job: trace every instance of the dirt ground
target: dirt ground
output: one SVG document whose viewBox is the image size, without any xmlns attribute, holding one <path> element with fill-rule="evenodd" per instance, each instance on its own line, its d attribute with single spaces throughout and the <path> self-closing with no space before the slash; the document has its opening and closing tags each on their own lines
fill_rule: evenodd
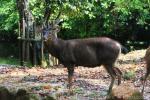
<svg viewBox="0 0 150 100">
<path fill-rule="evenodd" d="M 93 68 L 79 67 L 75 68 L 74 78 L 74 82 L 72 90 L 72 94 L 68 94 L 67 83 L 67 69 L 62 66 L 63 65 L 57 66 L 55 66 L 51 68 L 45 68 L 35 67 L 31 68 L 18 66 L 0 65 L 0 86 L 5 86 L 11 91 L 17 90 L 21 88 L 25 89 L 30 93 L 39 95 L 40 99 L 43 99 L 44 97 L 49 95 L 53 97 L 58 100 L 102 100 L 106 98 L 107 91 L 110 83 L 110 77 L 103 67 L 103 66 Z M 137 50 L 135 51 L 129 52 L 128 54 L 124 55 L 123 54 L 119 56 L 117 63 L 116 61 L 116 66 L 122 71 L 123 75 L 122 83 L 133 83 L 135 87 L 141 91 L 142 86 L 141 79 L 145 72 L 145 63 L 143 60 L 143 58 L 145 54 L 145 50 Z M 147 81 L 147 83 L 145 89 L 144 96 L 145 100 L 150 100 L 150 81 Z M 114 86 L 114 87 L 117 86 L 117 80 Z"/>
</svg>

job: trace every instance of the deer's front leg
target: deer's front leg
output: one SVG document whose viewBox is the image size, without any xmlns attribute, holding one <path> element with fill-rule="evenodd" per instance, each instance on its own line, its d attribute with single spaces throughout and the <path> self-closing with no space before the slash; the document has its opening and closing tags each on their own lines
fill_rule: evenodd
<svg viewBox="0 0 150 100">
<path fill-rule="evenodd" d="M 67 67 L 68 71 L 68 84 L 69 90 L 71 88 L 72 84 L 73 77 L 74 71 L 74 67 Z"/>
</svg>

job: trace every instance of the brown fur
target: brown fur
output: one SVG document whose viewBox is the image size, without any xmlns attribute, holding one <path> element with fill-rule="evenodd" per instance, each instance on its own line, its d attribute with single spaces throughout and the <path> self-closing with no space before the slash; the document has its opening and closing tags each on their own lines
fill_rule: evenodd
<svg viewBox="0 0 150 100">
<path fill-rule="evenodd" d="M 72 79 L 74 71 L 74 67 L 78 66 L 93 67 L 99 66 L 103 65 L 111 77 L 112 78 L 108 93 L 110 93 L 112 89 L 116 76 L 118 76 L 118 83 L 122 82 L 121 81 L 121 72 L 117 67 L 116 69 L 114 65 L 121 51 L 121 45 L 116 41 L 112 39 L 105 37 L 87 38 L 83 39 L 79 39 L 65 40 L 59 38 L 58 39 L 55 31 L 52 26 L 50 31 L 46 31 L 49 29 L 45 29 L 43 32 L 45 40 L 45 47 L 51 55 L 59 59 L 59 60 L 68 70 L 68 74 L 69 88 L 71 87 Z"/>
<path fill-rule="evenodd" d="M 142 94 L 144 91 L 144 86 L 146 82 L 146 80 L 150 73 L 150 46 L 146 51 L 146 53 L 144 57 L 144 59 L 146 63 L 146 72 L 144 77 L 144 81 L 143 79 L 144 82 L 143 83 Z"/>
</svg>

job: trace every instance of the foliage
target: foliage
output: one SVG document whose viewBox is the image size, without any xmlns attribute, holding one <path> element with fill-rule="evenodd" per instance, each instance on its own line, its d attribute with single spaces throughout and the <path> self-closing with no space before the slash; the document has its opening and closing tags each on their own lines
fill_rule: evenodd
<svg viewBox="0 0 150 100">
<path fill-rule="evenodd" d="M 19 59 L 18 59 L 11 57 L 1 57 L 0 60 L 0 64 L 13 65 L 19 65 Z"/>
<path fill-rule="evenodd" d="M 78 37 L 82 38 L 84 37 L 99 36 L 103 35 L 108 36 L 113 36 L 117 38 L 122 37 L 128 38 L 131 34 L 132 33 L 138 33 L 140 28 L 142 30 L 141 33 L 149 32 L 150 30 L 150 1 L 148 0 L 79 0 L 72 0 L 74 1 L 68 0 L 53 0 L 49 1 L 51 2 L 49 6 L 51 7 L 51 15 L 50 20 L 51 20 L 55 19 L 59 12 L 61 10 L 61 14 L 60 18 L 63 19 L 62 27 L 62 31 L 59 35 L 64 38 L 78 38 Z M 14 0 L 1 0 L 0 9 L 0 20 L 1 18 L 0 26 L 1 30 L 16 30 L 17 28 L 18 19 L 19 19 L 16 7 L 16 1 Z M 42 22 L 43 16 L 44 16 L 44 12 L 45 0 L 30 0 L 30 8 L 32 11 L 33 16 L 34 15 L 35 19 L 38 23 Z"/>
<path fill-rule="evenodd" d="M 0 9 L 0 20 L 1 18 L 0 26 L 0 30 L 12 30 L 15 26 L 16 24 L 17 26 L 18 20 L 19 18 L 17 13 L 16 8 L 15 0 L 1 0 Z"/>
</svg>

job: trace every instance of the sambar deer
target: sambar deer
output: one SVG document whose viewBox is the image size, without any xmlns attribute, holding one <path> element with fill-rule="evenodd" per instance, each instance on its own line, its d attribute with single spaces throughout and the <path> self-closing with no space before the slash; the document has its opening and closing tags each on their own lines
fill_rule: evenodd
<svg viewBox="0 0 150 100">
<path fill-rule="evenodd" d="M 68 76 L 69 88 L 71 87 L 72 83 L 72 79 L 74 71 L 74 67 L 78 66 L 82 66 L 92 68 L 94 67 L 103 65 L 111 77 L 111 82 L 109 87 L 108 94 L 111 92 L 116 76 L 118 77 L 118 84 L 122 83 L 121 82 L 121 71 L 114 65 L 121 51 L 122 46 L 116 41 L 112 39 L 105 37 L 97 37 L 93 38 L 77 39 L 65 40 L 58 38 L 57 37 L 57 32 L 59 31 L 58 26 L 58 25 L 53 24 L 53 25 L 46 27 L 43 28 L 44 44 L 45 48 L 47 48 L 48 52 L 53 56 L 59 59 L 60 63 L 62 63 L 68 70 Z"/>
<path fill-rule="evenodd" d="M 150 73 L 150 47 L 147 48 L 149 49 L 147 49 L 145 54 L 144 59 L 146 63 L 146 72 L 143 80 L 143 84 L 142 93 L 144 92 L 144 88 L 146 81 L 146 80 Z"/>
</svg>

